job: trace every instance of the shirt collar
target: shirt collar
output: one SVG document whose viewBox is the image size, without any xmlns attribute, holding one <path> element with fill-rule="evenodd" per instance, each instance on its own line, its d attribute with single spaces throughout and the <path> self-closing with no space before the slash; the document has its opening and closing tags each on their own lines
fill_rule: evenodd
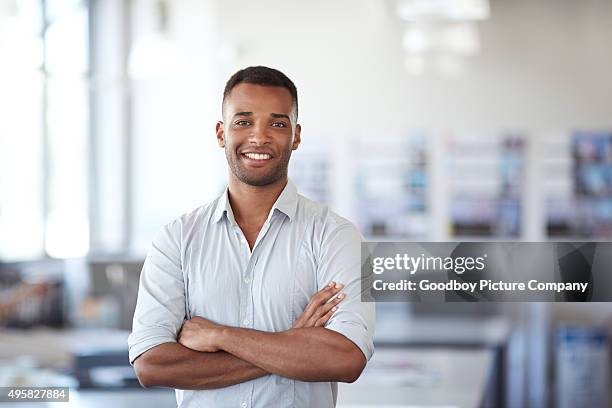
<svg viewBox="0 0 612 408">
<path fill-rule="evenodd" d="M 298 200 L 297 188 L 289 178 L 288 182 L 270 211 L 272 212 L 277 209 L 287 215 L 290 221 L 294 219 L 296 212 Z"/>
<path fill-rule="evenodd" d="M 228 217 L 234 224 L 234 219 L 232 210 L 229 201 L 228 192 L 228 188 L 227 186 L 222 194 L 218 199 L 213 218 L 214 222 L 219 222 L 222 218 L 225 213 L 228 212 Z"/>
<path fill-rule="evenodd" d="M 288 217 L 291 222 L 294 218 L 296 213 L 298 200 L 297 189 L 293 182 L 289 178 L 287 183 L 271 209 L 269 217 L 270 218 L 274 211 L 276 209 L 283 213 Z M 214 222 L 219 222 L 226 212 L 229 220 L 233 223 L 235 223 L 233 212 L 230 205 L 228 193 L 228 187 L 226 187 L 222 195 L 218 199 L 213 218 Z"/>
</svg>

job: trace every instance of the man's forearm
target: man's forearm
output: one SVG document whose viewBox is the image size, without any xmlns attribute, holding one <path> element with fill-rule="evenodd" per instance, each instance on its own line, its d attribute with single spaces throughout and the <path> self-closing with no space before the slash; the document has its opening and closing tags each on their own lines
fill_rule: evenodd
<svg viewBox="0 0 612 408">
<path fill-rule="evenodd" d="M 336 381 L 351 382 L 357 379 L 366 364 L 365 356 L 357 346 L 341 334 L 321 327 L 292 329 L 284 332 L 272 333 L 248 329 L 224 327 L 219 332 L 219 347 L 237 357 L 259 367 L 267 372 L 303 381 Z"/>
<path fill-rule="evenodd" d="M 144 387 L 159 386 L 181 389 L 211 389 L 220 388 L 240 383 L 266 375 L 266 371 L 233 355 L 223 351 L 208 353 L 195 351 L 176 343 L 164 343 L 149 350 L 136 359 L 134 363 L 135 369 L 140 382 Z"/>
</svg>

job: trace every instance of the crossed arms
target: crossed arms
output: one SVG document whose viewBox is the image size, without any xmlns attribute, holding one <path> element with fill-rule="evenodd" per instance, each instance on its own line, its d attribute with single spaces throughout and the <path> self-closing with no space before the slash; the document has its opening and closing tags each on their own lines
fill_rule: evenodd
<svg viewBox="0 0 612 408">
<path fill-rule="evenodd" d="M 250 380 L 269 374 L 274 374 L 302 381 L 330 381 L 353 382 L 358 378 L 366 364 L 366 358 L 358 346 L 341 334 L 323 327 L 335 311 L 344 294 L 336 295 L 343 287 L 332 283 L 314 295 L 303 313 L 290 330 L 275 333 L 223 326 L 200 317 L 194 317 L 183 324 L 177 343 L 163 343 L 145 352 L 133 362 L 139 381 L 144 387 L 161 386 L 183 389 L 211 389 L 224 387 Z"/>
</svg>

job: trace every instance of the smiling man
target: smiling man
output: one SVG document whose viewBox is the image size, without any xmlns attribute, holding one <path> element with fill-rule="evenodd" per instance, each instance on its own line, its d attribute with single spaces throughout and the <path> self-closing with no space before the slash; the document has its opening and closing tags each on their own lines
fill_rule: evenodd
<svg viewBox="0 0 612 408">
<path fill-rule="evenodd" d="M 288 177 L 288 165 L 292 152 L 300 145 L 301 127 L 297 124 L 298 110 L 297 91 L 292 81 L 279 71 L 260 66 L 246 68 L 234 74 L 226 84 L 222 106 L 223 120 L 215 125 L 218 144 L 225 152 L 229 167 L 229 183 L 225 192 L 215 200 L 167 224 L 154 239 L 143 268 L 129 349 L 130 359 L 143 386 L 162 386 L 175 388 L 179 407 L 334 407 L 337 399 L 337 382 L 351 382 L 357 379 L 373 353 L 374 305 L 360 301 L 360 234 L 352 224 L 328 209 L 300 195 Z"/>
</svg>

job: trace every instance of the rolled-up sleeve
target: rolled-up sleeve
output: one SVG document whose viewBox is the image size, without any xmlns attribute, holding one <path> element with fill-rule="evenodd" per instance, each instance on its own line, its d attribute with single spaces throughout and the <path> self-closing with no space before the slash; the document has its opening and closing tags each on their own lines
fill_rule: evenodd
<svg viewBox="0 0 612 408">
<path fill-rule="evenodd" d="M 324 235 L 321 244 L 317 277 L 319 289 L 321 289 L 332 281 L 341 283 L 345 285 L 341 292 L 347 296 L 339 305 L 338 309 L 327 323 L 326 328 L 340 333 L 357 345 L 368 361 L 374 353 L 373 339 L 375 326 L 375 303 L 361 301 L 361 244 L 362 238 L 357 228 L 346 220 L 328 229 Z"/>
<path fill-rule="evenodd" d="M 180 247 L 180 241 L 181 227 L 179 221 L 174 221 L 161 229 L 154 239 L 145 261 L 141 274 L 136 308 L 134 314 L 132 332 L 128 338 L 129 358 L 131 365 L 139 355 L 162 343 L 176 342 L 176 338 L 185 318 L 185 287 L 181 264 Z"/>
</svg>

